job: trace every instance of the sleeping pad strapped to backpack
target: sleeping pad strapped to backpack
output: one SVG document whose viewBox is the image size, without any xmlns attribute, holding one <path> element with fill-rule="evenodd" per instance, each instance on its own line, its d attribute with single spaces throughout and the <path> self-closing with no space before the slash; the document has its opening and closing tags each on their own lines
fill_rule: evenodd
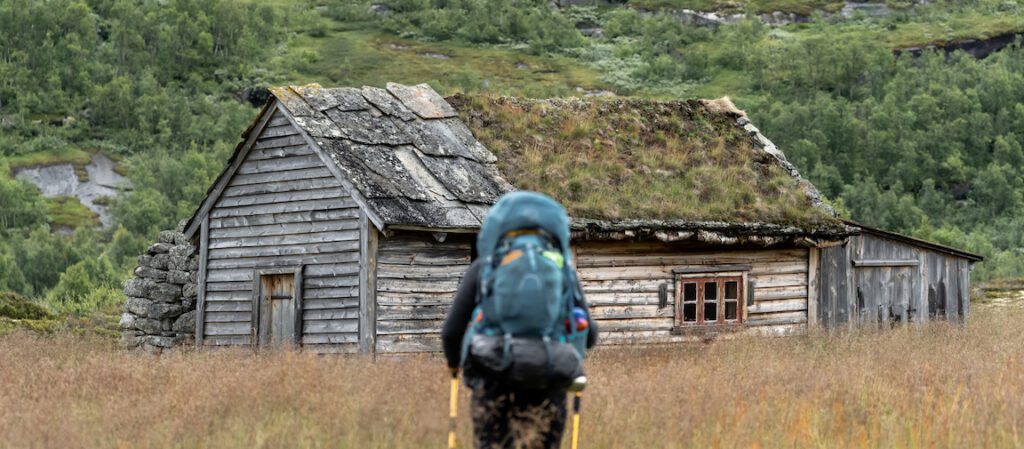
<svg viewBox="0 0 1024 449">
<path fill-rule="evenodd" d="M 477 251 L 482 260 L 477 305 L 463 343 L 463 362 L 467 368 L 517 389 L 538 389 L 567 388 L 576 376 L 581 375 L 588 329 L 577 320 L 573 309 L 584 307 L 569 249 L 569 220 L 565 209 L 550 197 L 532 192 L 512 192 L 503 197 L 490 209 L 477 240 Z"/>
</svg>

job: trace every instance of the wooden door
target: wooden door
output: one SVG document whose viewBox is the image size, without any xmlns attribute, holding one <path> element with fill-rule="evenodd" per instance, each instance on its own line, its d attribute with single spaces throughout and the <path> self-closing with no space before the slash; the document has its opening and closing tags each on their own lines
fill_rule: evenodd
<svg viewBox="0 0 1024 449">
<path fill-rule="evenodd" d="M 912 310 L 911 300 L 913 271 L 911 267 L 901 266 L 861 266 L 855 268 L 855 282 L 857 307 L 860 313 L 859 319 L 860 323 L 889 323 L 909 321 Z"/>
<path fill-rule="evenodd" d="M 258 339 L 260 346 L 282 347 L 296 345 L 297 340 L 299 300 L 296 287 L 296 277 L 294 273 L 281 273 L 279 274 L 262 274 L 259 278 L 259 314 Z"/>
</svg>

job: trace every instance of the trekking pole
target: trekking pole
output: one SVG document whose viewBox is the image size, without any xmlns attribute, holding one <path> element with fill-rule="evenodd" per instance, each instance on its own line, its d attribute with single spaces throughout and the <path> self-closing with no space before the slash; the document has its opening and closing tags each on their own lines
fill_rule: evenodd
<svg viewBox="0 0 1024 449">
<path fill-rule="evenodd" d="M 453 370 L 450 383 L 451 387 L 450 400 L 449 427 L 448 440 L 448 449 L 456 449 L 456 421 L 458 405 L 459 381 L 458 376 L 458 372 Z"/>
<path fill-rule="evenodd" d="M 571 449 L 578 449 L 580 420 L 580 413 L 582 394 L 586 384 L 586 377 L 581 376 L 574 380 L 573 384 L 570 390 L 575 392 L 573 402 L 573 423 L 571 445 Z"/>
</svg>

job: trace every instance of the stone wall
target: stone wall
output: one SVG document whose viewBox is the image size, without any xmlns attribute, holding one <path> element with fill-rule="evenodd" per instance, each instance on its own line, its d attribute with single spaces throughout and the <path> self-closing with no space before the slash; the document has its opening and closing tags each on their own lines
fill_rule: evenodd
<svg viewBox="0 0 1024 449">
<path fill-rule="evenodd" d="M 126 296 L 125 309 L 120 321 L 122 332 L 122 343 L 127 349 L 144 351 L 159 354 L 176 346 L 191 344 L 194 340 L 197 289 L 198 255 L 196 249 L 179 231 L 161 231 L 157 242 L 150 246 L 138 260 L 138 266 L 134 271 L 134 277 L 125 283 L 124 292 Z"/>
</svg>

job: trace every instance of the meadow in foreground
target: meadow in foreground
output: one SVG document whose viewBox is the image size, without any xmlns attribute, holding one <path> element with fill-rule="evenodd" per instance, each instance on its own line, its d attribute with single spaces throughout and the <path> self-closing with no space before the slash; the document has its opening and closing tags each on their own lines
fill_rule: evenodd
<svg viewBox="0 0 1024 449">
<path fill-rule="evenodd" d="M 764 447 L 909 447 L 1024 447 L 1024 308 L 976 308 L 966 328 L 941 323 L 882 332 L 837 333 L 774 339 L 743 338 L 703 344 L 648 348 L 602 348 L 594 352 L 588 366 L 592 381 L 585 397 L 581 448 Z M 184 352 L 158 358 L 123 352 L 106 341 L 14 333 L 0 340 L 0 447 L 102 448 L 109 447 L 162 448 L 403 448 L 444 447 L 448 386 L 441 360 L 436 356 L 388 358 L 318 356 L 304 353 Z M 460 420 L 461 447 L 470 441 L 466 390 Z"/>
</svg>

